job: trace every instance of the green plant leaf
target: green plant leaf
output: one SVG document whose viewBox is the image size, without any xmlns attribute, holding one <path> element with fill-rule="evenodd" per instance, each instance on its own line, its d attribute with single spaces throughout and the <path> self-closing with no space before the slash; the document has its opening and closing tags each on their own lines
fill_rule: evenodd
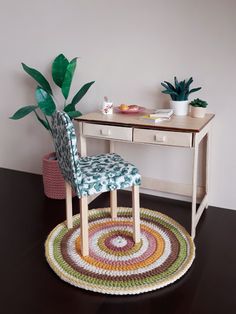
<svg viewBox="0 0 236 314">
<path fill-rule="evenodd" d="M 176 89 L 179 88 L 179 83 L 177 77 L 176 76 L 174 77 L 175 87 Z"/>
<path fill-rule="evenodd" d="M 48 130 L 50 130 L 51 129 L 49 123 L 46 121 L 40 118 L 37 112 L 36 111 L 35 109 L 34 112 L 39 122 Z"/>
<path fill-rule="evenodd" d="M 67 113 L 67 112 L 74 111 L 75 111 L 75 106 L 71 104 L 69 104 L 65 106 L 63 110 Z"/>
<path fill-rule="evenodd" d="M 37 81 L 42 88 L 46 91 L 52 95 L 52 90 L 47 80 L 46 79 L 40 72 L 33 68 L 28 67 L 26 64 L 22 63 L 22 66 L 26 73 L 28 74 Z"/>
<path fill-rule="evenodd" d="M 166 81 L 163 82 L 166 83 L 168 85 L 169 89 L 173 90 L 174 91 L 175 91 L 175 87 L 170 83 Z"/>
<path fill-rule="evenodd" d="M 62 54 L 61 54 L 57 56 L 53 62 L 52 67 L 52 76 L 53 80 L 57 86 L 62 87 L 63 82 L 65 77 L 66 70 L 69 63 L 68 59 Z"/>
<path fill-rule="evenodd" d="M 16 111 L 13 116 L 10 117 L 10 119 L 16 120 L 20 119 L 24 117 L 33 111 L 38 107 L 34 105 L 29 105 L 24 107 L 23 107 Z"/>
<path fill-rule="evenodd" d="M 180 83 L 179 81 L 179 85 L 180 91 L 184 91 L 185 89 L 185 81 L 181 81 Z"/>
<path fill-rule="evenodd" d="M 188 88 L 188 90 L 190 86 L 193 81 L 193 79 L 191 76 L 189 80 L 188 80 L 186 84 L 186 88 Z"/>
<path fill-rule="evenodd" d="M 181 87 L 182 90 L 185 90 L 186 84 L 185 85 L 185 80 L 184 80 L 179 83 Z"/>
<path fill-rule="evenodd" d="M 184 101 L 188 100 L 188 96 L 184 94 L 180 95 L 178 95 L 176 99 L 178 101 Z"/>
<path fill-rule="evenodd" d="M 45 115 L 51 116 L 56 109 L 56 106 L 50 94 L 42 88 L 38 86 L 36 89 L 35 94 L 36 99 L 39 107 Z"/>
<path fill-rule="evenodd" d="M 201 89 L 201 87 L 199 87 L 197 88 L 191 89 L 189 92 L 189 94 L 197 91 Z"/>
<path fill-rule="evenodd" d="M 62 88 L 61 86 L 62 93 L 65 99 L 67 99 L 69 94 L 70 89 L 72 81 L 76 66 L 77 60 L 77 58 L 75 58 L 71 60 L 67 67 L 63 83 L 62 84 Z"/>
<path fill-rule="evenodd" d="M 170 90 L 166 90 L 162 91 L 162 93 L 167 94 L 178 96 L 178 93 L 175 92 Z"/>
<path fill-rule="evenodd" d="M 188 96 L 186 94 L 188 93 L 188 89 L 186 92 L 185 85 L 185 80 L 180 82 L 179 83 L 178 96 L 178 100 L 186 100 L 184 99 Z"/>
<path fill-rule="evenodd" d="M 87 83 L 84 85 L 82 87 L 76 94 L 73 98 L 71 103 L 74 107 L 75 109 L 75 106 L 83 97 L 87 92 L 91 86 L 96 82 L 94 81 Z"/>
<path fill-rule="evenodd" d="M 67 112 L 68 116 L 71 118 L 75 118 L 80 116 L 83 114 L 79 111 L 69 111 L 71 112 Z"/>
<path fill-rule="evenodd" d="M 160 84 L 167 90 L 172 91 L 174 90 L 171 88 L 169 88 L 169 86 L 167 84 L 163 83 Z"/>
</svg>

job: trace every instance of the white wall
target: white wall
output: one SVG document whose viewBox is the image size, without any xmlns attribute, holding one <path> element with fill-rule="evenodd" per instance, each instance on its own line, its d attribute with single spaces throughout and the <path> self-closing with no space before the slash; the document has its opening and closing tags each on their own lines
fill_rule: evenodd
<svg viewBox="0 0 236 314">
<path fill-rule="evenodd" d="M 95 84 L 84 99 L 80 108 L 84 113 L 98 108 L 104 95 L 108 95 L 116 105 L 123 102 L 140 104 L 148 107 L 162 107 L 166 100 L 160 92 L 160 83 L 164 80 L 171 80 L 175 74 L 181 79 L 193 76 L 195 86 L 203 86 L 202 91 L 194 95 L 209 101 L 209 111 L 216 113 L 212 150 L 212 187 L 210 201 L 212 205 L 236 209 L 235 179 L 236 175 L 235 155 L 236 151 L 234 143 L 236 106 L 235 97 L 236 44 L 235 40 L 236 14 L 236 0 L 179 0 L 175 1 L 167 0 L 65 0 L 49 1 L 23 0 L 19 1 L 9 0 L 0 0 L 0 29 L 1 37 L 0 63 L 1 105 L 0 141 L 1 153 L 0 166 L 36 173 L 41 173 L 41 156 L 52 149 L 52 143 L 49 135 L 35 120 L 33 116 L 29 116 L 19 121 L 12 121 L 7 118 L 22 105 L 34 103 L 34 83 L 21 69 L 20 62 L 36 67 L 49 76 L 51 62 L 56 55 L 62 52 L 70 58 L 77 56 L 81 57 L 79 63 L 73 87 L 74 91 L 85 82 L 96 80 Z M 135 161 L 146 175 L 152 174 L 155 168 L 158 177 L 180 182 L 190 182 L 189 177 L 191 166 L 185 168 L 192 155 L 179 150 L 159 149 L 147 147 L 119 145 L 120 152 Z M 93 141 L 92 152 L 105 150 L 105 143 L 102 147 Z M 163 163 L 170 165 L 170 171 L 164 172 Z"/>
</svg>

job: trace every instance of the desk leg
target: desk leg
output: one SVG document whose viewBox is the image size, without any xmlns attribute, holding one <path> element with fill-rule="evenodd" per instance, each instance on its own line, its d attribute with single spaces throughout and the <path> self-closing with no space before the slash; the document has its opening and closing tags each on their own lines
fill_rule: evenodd
<svg viewBox="0 0 236 314">
<path fill-rule="evenodd" d="M 83 131 L 82 126 L 83 126 L 82 122 L 79 122 L 79 136 L 80 142 L 79 140 L 80 144 L 80 153 L 81 157 L 83 157 L 87 156 L 87 150 L 86 139 L 83 135 Z"/>
<path fill-rule="evenodd" d="M 210 144 L 211 134 L 211 125 L 209 125 L 206 130 L 203 131 L 198 134 L 195 134 L 194 143 L 194 147 L 193 168 L 192 191 L 192 215 L 191 234 L 192 238 L 194 238 L 196 233 L 196 228 L 199 221 L 204 211 L 204 209 L 208 207 L 209 186 L 210 166 L 209 168 L 210 158 L 210 148 L 211 142 Z M 197 183 L 198 161 L 198 156 L 199 146 L 200 142 L 205 138 L 206 138 L 206 165 L 205 172 L 206 176 L 205 189 L 205 195 L 202 200 L 197 210 L 197 207 L 196 209 L 197 193 Z"/>
<path fill-rule="evenodd" d="M 191 235 L 193 239 L 194 239 L 196 232 L 196 211 L 197 193 L 197 178 L 198 162 L 199 144 L 198 137 L 196 133 L 194 141 L 194 149 L 193 164 L 193 168 L 192 187 L 192 207 L 191 226 Z"/>
<path fill-rule="evenodd" d="M 209 190 L 210 172 L 210 156 L 211 138 L 211 128 L 209 128 L 209 130 L 207 134 L 206 135 L 206 208 L 208 208 L 208 202 Z"/>
</svg>

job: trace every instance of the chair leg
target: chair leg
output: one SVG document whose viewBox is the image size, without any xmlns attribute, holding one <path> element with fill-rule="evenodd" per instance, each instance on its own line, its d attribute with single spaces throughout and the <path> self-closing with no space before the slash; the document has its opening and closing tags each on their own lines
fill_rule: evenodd
<svg viewBox="0 0 236 314">
<path fill-rule="evenodd" d="M 87 196 L 85 196 L 80 198 L 80 215 L 81 219 L 80 223 L 81 231 L 81 248 L 82 256 L 87 256 L 89 255 L 88 236 L 88 203 Z"/>
<path fill-rule="evenodd" d="M 133 238 L 135 243 L 139 243 L 140 241 L 140 210 L 139 191 L 139 186 L 137 185 L 133 185 L 132 188 L 132 204 L 133 212 L 132 210 L 133 222 Z"/>
<path fill-rule="evenodd" d="M 73 227 L 73 219 L 72 202 L 72 190 L 71 185 L 67 182 L 65 182 L 66 194 L 66 212 L 67 228 L 70 229 Z"/>
<path fill-rule="evenodd" d="M 110 191 L 110 201 L 111 213 L 112 219 L 116 219 L 117 217 L 117 190 L 112 190 L 114 191 Z"/>
</svg>

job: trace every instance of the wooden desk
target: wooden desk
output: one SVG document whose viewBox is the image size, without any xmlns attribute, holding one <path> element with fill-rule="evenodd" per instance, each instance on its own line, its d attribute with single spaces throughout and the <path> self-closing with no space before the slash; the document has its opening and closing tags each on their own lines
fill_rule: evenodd
<svg viewBox="0 0 236 314">
<path fill-rule="evenodd" d="M 156 124 L 145 120 L 138 114 L 125 114 L 115 113 L 112 115 L 104 115 L 100 112 L 93 112 L 84 115 L 78 118 L 80 133 L 80 147 L 82 156 L 86 156 L 86 137 L 109 140 L 110 144 L 110 153 L 115 151 L 114 141 L 116 141 L 140 144 L 156 145 L 161 146 L 168 146 L 188 148 L 193 150 L 192 183 L 190 189 L 187 185 L 170 183 L 163 181 L 142 177 L 142 188 L 188 196 L 192 197 L 191 235 L 194 239 L 196 232 L 196 228 L 204 209 L 208 207 L 209 182 L 210 136 L 214 114 L 208 114 L 202 119 L 196 118 L 192 118 L 188 116 L 182 117 L 173 116 L 170 121 L 165 121 Z M 206 138 L 206 170 L 205 168 L 206 175 L 204 195 L 197 210 L 197 200 L 198 188 L 197 183 L 198 161 L 199 145 L 203 138 Z"/>
</svg>

